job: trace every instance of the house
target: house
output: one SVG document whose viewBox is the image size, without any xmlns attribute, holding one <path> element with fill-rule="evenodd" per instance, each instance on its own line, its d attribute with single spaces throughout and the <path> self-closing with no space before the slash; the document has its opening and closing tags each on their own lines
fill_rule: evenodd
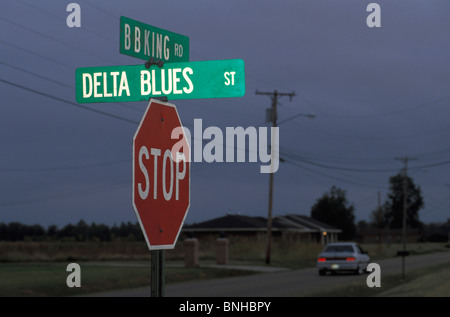
<svg viewBox="0 0 450 317">
<path fill-rule="evenodd" d="M 343 232 L 342 230 L 304 215 L 290 214 L 292 215 L 280 216 L 273 218 L 273 225 L 280 229 L 280 232 L 283 239 L 288 240 L 310 242 L 319 242 L 323 244 L 338 241 L 338 234 Z"/>
<path fill-rule="evenodd" d="M 187 236 L 193 236 L 197 237 L 206 236 L 228 236 L 232 235 L 264 237 L 267 231 L 267 219 L 262 217 L 253 217 L 236 214 L 229 214 L 228 215 L 199 223 L 183 226 L 182 232 Z"/>
<path fill-rule="evenodd" d="M 258 239 L 263 239 L 267 238 L 268 224 L 267 218 L 261 217 L 254 217 L 237 214 L 227 214 L 227 215 L 203 222 L 190 225 L 185 225 L 182 230 L 183 234 L 188 237 L 196 237 L 198 238 L 207 236 L 226 237 L 236 236 L 243 237 L 255 237 Z M 293 214 L 274 217 L 272 221 L 272 236 L 276 239 L 281 239 L 287 241 L 318 242 L 325 243 L 337 241 L 337 234 L 342 232 L 342 230 L 303 215 Z"/>
</svg>

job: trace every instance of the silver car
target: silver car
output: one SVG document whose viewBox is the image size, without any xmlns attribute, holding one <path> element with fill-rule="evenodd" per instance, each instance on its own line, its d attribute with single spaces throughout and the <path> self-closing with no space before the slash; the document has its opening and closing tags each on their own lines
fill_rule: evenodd
<svg viewBox="0 0 450 317">
<path fill-rule="evenodd" d="M 324 250 L 318 255 L 317 262 L 317 267 L 320 275 L 325 275 L 327 271 L 334 273 L 345 271 L 353 272 L 356 274 L 361 274 L 365 272 L 370 259 L 366 251 L 365 251 L 356 243 L 349 242 L 345 243 L 331 243 L 327 244 Z"/>
</svg>

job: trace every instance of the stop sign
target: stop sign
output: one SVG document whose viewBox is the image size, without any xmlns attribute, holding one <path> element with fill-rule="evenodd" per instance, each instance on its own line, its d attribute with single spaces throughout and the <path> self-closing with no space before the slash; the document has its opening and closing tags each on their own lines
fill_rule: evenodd
<svg viewBox="0 0 450 317">
<path fill-rule="evenodd" d="M 133 206 L 150 250 L 165 249 L 170 249 L 174 247 L 188 211 L 190 203 L 190 149 L 175 105 L 157 100 L 151 99 L 133 139 L 133 192 L 132 196 Z"/>
</svg>

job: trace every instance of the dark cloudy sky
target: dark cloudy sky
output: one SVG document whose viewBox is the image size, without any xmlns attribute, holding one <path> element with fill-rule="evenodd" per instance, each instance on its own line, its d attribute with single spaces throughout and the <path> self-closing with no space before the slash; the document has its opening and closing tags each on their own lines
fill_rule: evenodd
<svg viewBox="0 0 450 317">
<path fill-rule="evenodd" d="M 274 215 L 297 213 L 309 215 L 313 203 L 334 185 L 346 190 L 349 202 L 354 204 L 356 220 L 369 220 L 369 214 L 376 208 L 378 191 L 383 204 L 387 195 L 390 177 L 399 172 L 404 165 L 396 157 L 413 157 L 417 159 L 409 162 L 409 174 L 423 192 L 425 206 L 419 214 L 423 222 L 447 221 L 450 214 L 450 125 L 450 2 L 446 0 L 393 0 L 377 1 L 381 8 L 381 28 L 369 28 L 366 23 L 368 0 L 234 1 L 155 1 L 119 0 L 77 1 L 81 8 L 81 28 L 69 28 L 66 23 L 68 1 L 4 0 L 0 13 L 0 222 L 18 221 L 23 223 L 61 226 L 80 221 L 111 224 L 137 220 L 131 204 L 131 180 L 132 138 L 146 107 L 147 102 L 90 104 L 78 105 L 75 99 L 75 69 L 79 67 L 140 64 L 144 61 L 119 54 L 119 20 L 121 15 L 190 37 L 190 61 L 240 58 L 244 60 L 246 73 L 246 95 L 241 98 L 181 100 L 175 102 L 184 125 L 192 126 L 195 118 L 202 118 L 204 126 L 232 127 L 265 126 L 265 112 L 271 103 L 270 97 L 255 95 L 256 91 L 296 92 L 296 97 L 279 99 L 280 145 L 281 155 L 285 160 L 274 178 Z M 198 222 L 231 213 L 267 217 L 269 175 L 259 173 L 259 163 L 193 163 L 191 175 L 191 205 L 186 223 Z M 316 118 L 312 120 L 296 114 L 315 114 Z"/>
</svg>

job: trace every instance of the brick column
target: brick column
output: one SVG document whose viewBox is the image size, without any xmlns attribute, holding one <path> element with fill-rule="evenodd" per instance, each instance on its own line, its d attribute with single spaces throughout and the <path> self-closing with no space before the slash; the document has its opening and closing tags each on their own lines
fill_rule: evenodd
<svg viewBox="0 0 450 317">
<path fill-rule="evenodd" d="M 228 264 L 228 249 L 229 243 L 228 239 L 224 238 L 218 238 L 216 242 L 216 263 L 220 265 L 224 265 Z"/>
<path fill-rule="evenodd" d="M 189 268 L 193 267 L 197 267 L 199 265 L 198 256 L 199 252 L 198 251 L 198 246 L 199 244 L 198 239 L 194 238 L 189 238 L 184 241 L 185 255 L 185 267 Z"/>
</svg>

